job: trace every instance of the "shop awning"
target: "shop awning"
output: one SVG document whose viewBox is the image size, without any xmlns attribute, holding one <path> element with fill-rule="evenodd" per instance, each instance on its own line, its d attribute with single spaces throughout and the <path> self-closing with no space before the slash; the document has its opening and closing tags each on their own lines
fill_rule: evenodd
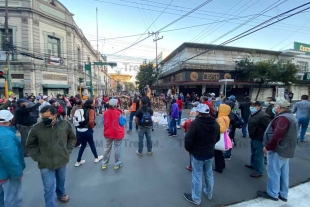
<svg viewBox="0 0 310 207">
<path fill-rule="evenodd" d="M 43 84 L 43 88 L 49 88 L 64 89 L 68 89 L 69 87 L 69 85 L 65 85 L 51 84 Z"/>
<path fill-rule="evenodd" d="M 24 88 L 24 83 L 11 83 L 12 88 Z M 0 83 L 0 88 L 4 88 L 4 83 Z"/>
</svg>

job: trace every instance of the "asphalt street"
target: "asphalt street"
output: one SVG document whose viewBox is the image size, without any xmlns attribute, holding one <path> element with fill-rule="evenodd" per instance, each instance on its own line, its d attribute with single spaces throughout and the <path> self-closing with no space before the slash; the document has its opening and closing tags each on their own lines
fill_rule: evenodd
<svg viewBox="0 0 310 207">
<path fill-rule="evenodd" d="M 86 148 L 82 159 L 86 160 L 85 164 L 79 167 L 74 166 L 77 156 L 79 148 L 74 149 L 71 157 L 71 161 L 67 166 L 66 190 L 71 199 L 66 205 L 59 202 L 58 206 L 77 207 L 170 207 L 176 206 L 181 207 L 194 206 L 187 202 L 183 197 L 183 193 L 191 193 L 191 173 L 184 168 L 189 164 L 189 156 L 184 148 L 183 141 L 184 134 L 182 129 L 178 130 L 178 136 L 173 138 L 169 138 L 163 126 L 157 126 L 152 134 L 154 146 L 152 155 L 147 155 L 145 147 L 141 158 L 136 154 L 138 137 L 137 132 L 134 130 L 132 134 L 126 134 L 122 146 L 122 153 L 121 160 L 125 165 L 119 170 L 113 170 L 114 158 L 113 153 L 110 160 L 107 170 L 101 170 L 101 163 L 94 163 L 94 158 L 89 147 Z M 267 178 L 266 174 L 261 178 L 257 179 L 249 177 L 251 170 L 244 167 L 245 164 L 249 164 L 250 158 L 250 138 L 242 138 L 240 129 L 236 133 L 237 147 L 233 149 L 231 161 L 226 161 L 226 168 L 223 174 L 214 173 L 215 184 L 214 187 L 213 199 L 209 202 L 202 194 L 202 206 L 212 206 L 227 205 L 247 200 L 256 198 L 256 191 L 266 189 Z M 27 166 L 24 172 L 23 183 L 23 207 L 44 207 L 44 192 L 40 173 L 36 163 L 30 158 L 26 158 L 26 162 Z M 310 178 L 310 143 L 306 142 L 297 146 L 295 156 L 290 163 L 290 186 L 294 186 L 306 181 Z M 96 143 L 99 156 L 103 154 L 104 141 L 102 124 L 98 124 L 95 129 L 94 136 Z M 97 123 L 101 122 L 101 116 L 97 116 Z M 310 140 L 309 131 L 308 127 L 307 141 Z"/>
</svg>

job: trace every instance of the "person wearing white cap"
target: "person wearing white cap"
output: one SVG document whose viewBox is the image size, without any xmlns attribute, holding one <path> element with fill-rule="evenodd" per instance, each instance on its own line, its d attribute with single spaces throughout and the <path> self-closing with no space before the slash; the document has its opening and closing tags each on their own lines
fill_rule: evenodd
<svg viewBox="0 0 310 207">
<path fill-rule="evenodd" d="M 214 182 L 212 166 L 213 161 L 215 144 L 220 140 L 220 127 L 214 117 L 210 116 L 210 108 L 205 104 L 200 104 L 194 109 L 198 112 L 198 116 L 191 123 L 185 136 L 185 149 L 191 154 L 192 164 L 192 185 L 191 194 L 184 193 L 183 195 L 186 200 L 196 205 L 201 205 L 202 178 L 202 174 L 204 174 L 206 184 L 204 188 L 203 187 L 203 192 L 207 199 L 212 199 Z"/>
<path fill-rule="evenodd" d="M 42 108 L 47 105 L 51 105 L 50 104 L 48 101 L 48 96 L 45 95 L 44 94 L 42 99 L 45 101 L 39 106 L 39 110 L 40 112 Z M 40 119 L 41 117 L 41 112 L 40 114 Z"/>
<path fill-rule="evenodd" d="M 15 134 L 9 127 L 14 116 L 7 110 L 0 110 L 0 132 L 1 136 L 0 141 L 0 200 L 1 206 L 20 207 L 22 202 L 22 187 L 21 182 L 23 174 L 23 170 L 25 169 L 24 154 L 22 145 L 20 140 Z"/>
<path fill-rule="evenodd" d="M 123 166 L 123 164 L 120 160 L 121 148 L 122 141 L 124 137 L 125 129 L 125 125 L 126 121 L 125 112 L 123 112 L 119 109 L 117 107 L 118 103 L 118 99 L 111 99 L 109 102 L 109 109 L 104 111 L 103 118 L 104 129 L 103 134 L 105 138 L 106 145 L 104 149 L 104 152 L 102 164 L 102 170 L 105 170 L 107 167 L 111 153 L 113 142 L 114 144 L 114 154 L 115 158 L 114 169 L 117 170 Z"/>
</svg>

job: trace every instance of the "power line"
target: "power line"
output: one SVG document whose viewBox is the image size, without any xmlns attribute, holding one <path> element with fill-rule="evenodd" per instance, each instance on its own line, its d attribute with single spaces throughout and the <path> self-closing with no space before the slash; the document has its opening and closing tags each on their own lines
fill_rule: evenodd
<svg viewBox="0 0 310 207">
<path fill-rule="evenodd" d="M 182 61 L 185 62 L 199 56 L 208 52 L 215 49 L 217 47 L 223 46 L 239 39 L 249 35 L 260 30 L 276 23 L 284 20 L 288 18 L 298 14 L 302 12 L 303 11 L 308 10 L 310 7 L 307 8 L 285 17 L 267 25 L 256 30 L 252 31 L 252 30 L 269 22 L 274 19 L 279 18 L 277 17 L 284 15 L 282 14 L 288 13 L 292 11 L 305 6 L 306 5 L 310 4 L 310 2 L 304 4 L 286 12 L 276 16 L 254 27 L 232 38 L 226 41 L 219 45 L 215 46 L 214 47 L 210 49 L 206 49 L 205 51 L 191 57 L 184 60 Z M 250 32 L 251 31 L 253 32 Z"/>
</svg>

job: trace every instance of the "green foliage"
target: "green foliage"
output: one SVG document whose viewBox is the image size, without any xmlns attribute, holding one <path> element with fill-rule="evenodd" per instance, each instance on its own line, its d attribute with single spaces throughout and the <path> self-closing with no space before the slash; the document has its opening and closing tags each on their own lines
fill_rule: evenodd
<svg viewBox="0 0 310 207">
<path fill-rule="evenodd" d="M 255 101 L 259 97 L 260 90 L 263 84 L 268 84 L 273 83 L 280 82 L 286 85 L 290 85 L 292 83 L 296 81 L 296 74 L 298 70 L 295 64 L 290 63 L 284 64 L 284 61 L 276 62 L 275 60 L 261 61 L 255 62 L 248 58 L 236 62 L 236 76 L 241 80 L 259 83 L 259 89 Z"/>
<path fill-rule="evenodd" d="M 159 71 L 156 71 L 155 65 L 151 62 L 148 62 L 148 64 L 145 60 L 140 66 L 139 71 L 136 76 L 136 83 L 138 86 L 139 91 L 143 90 L 146 85 L 152 86 L 156 81 L 159 74 Z"/>
<path fill-rule="evenodd" d="M 123 83 L 125 87 L 126 92 L 127 91 L 133 91 L 131 92 L 135 91 L 136 87 L 134 83 L 130 82 L 125 82 Z"/>
</svg>

